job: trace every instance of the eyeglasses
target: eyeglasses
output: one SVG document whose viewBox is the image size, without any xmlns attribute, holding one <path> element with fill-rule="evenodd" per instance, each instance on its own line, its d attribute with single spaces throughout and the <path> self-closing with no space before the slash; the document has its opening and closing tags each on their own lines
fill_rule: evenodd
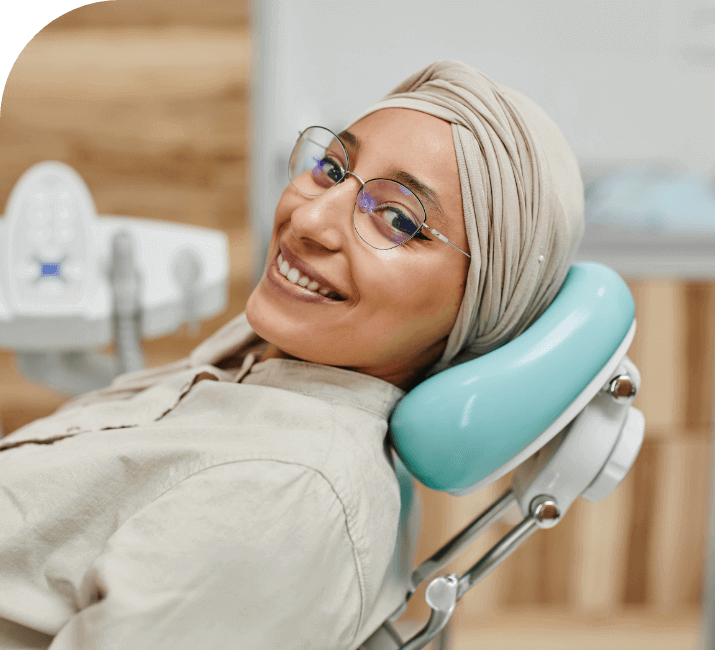
<svg viewBox="0 0 715 650">
<path fill-rule="evenodd" d="M 292 185 L 305 197 L 316 197 L 345 179 L 347 175 L 355 176 L 361 184 L 353 211 L 354 228 L 361 239 L 373 248 L 384 250 L 392 249 L 419 235 L 423 228 L 469 257 L 470 255 L 453 244 L 443 235 L 426 224 L 426 211 L 420 199 L 406 186 L 394 180 L 382 178 L 372 179 L 366 182 L 349 170 L 349 159 L 347 150 L 340 138 L 327 128 L 312 125 L 301 133 L 292 152 L 289 163 L 289 178 Z"/>
</svg>

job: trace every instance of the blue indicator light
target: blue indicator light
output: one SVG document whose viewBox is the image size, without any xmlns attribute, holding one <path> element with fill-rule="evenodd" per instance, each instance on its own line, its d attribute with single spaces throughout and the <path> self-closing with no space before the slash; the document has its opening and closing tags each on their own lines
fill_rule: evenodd
<svg viewBox="0 0 715 650">
<path fill-rule="evenodd" d="M 41 277 L 58 277 L 60 274 L 60 265 L 59 261 L 54 263 L 41 263 Z"/>
</svg>

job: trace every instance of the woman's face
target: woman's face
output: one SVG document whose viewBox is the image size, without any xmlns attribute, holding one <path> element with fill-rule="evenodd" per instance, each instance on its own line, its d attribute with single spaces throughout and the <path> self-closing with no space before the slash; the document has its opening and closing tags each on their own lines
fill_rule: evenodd
<svg viewBox="0 0 715 650">
<path fill-rule="evenodd" d="M 384 250 L 372 248 L 359 237 L 353 226 L 353 210 L 361 182 L 349 174 L 343 181 L 314 198 L 305 197 L 289 183 L 277 206 L 266 268 L 259 284 L 248 299 L 246 314 L 251 327 L 272 346 L 268 356 L 286 356 L 365 373 L 404 387 L 440 358 L 460 307 L 470 259 L 423 228 L 428 241 L 417 237 L 395 248 Z M 451 128 L 447 122 L 418 111 L 392 108 L 372 113 L 351 127 L 342 139 L 349 153 L 350 170 L 366 181 L 375 178 L 404 179 L 398 172 L 408 173 L 433 192 L 432 202 L 424 191 L 415 191 L 426 208 L 427 223 L 464 251 L 469 252 L 463 217 L 460 184 Z M 344 300 L 331 300 L 292 283 L 279 272 L 277 261 L 279 253 L 290 266 L 336 291 Z"/>
</svg>

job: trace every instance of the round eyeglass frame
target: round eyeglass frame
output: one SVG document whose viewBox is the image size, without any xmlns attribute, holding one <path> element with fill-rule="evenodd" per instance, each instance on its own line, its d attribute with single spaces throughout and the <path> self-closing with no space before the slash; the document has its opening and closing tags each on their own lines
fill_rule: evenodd
<svg viewBox="0 0 715 650">
<path fill-rule="evenodd" d="M 291 152 L 288 163 L 288 175 L 290 184 L 305 197 L 312 198 L 320 196 L 336 185 L 344 181 L 347 176 L 352 175 L 362 184 L 357 193 L 353 211 L 353 226 L 360 239 L 369 246 L 377 250 L 390 250 L 405 244 L 421 232 L 423 228 L 427 228 L 434 236 L 458 250 L 469 258 L 471 258 L 470 254 L 464 251 L 451 242 L 443 235 L 436 230 L 427 225 L 427 212 L 422 201 L 418 195 L 398 181 L 387 178 L 376 178 L 365 181 L 356 174 L 349 170 L 350 160 L 347 148 L 338 135 L 326 127 L 313 125 L 299 132 L 298 138 Z M 355 221 L 355 212 L 358 208 L 359 196 L 370 182 L 381 180 L 387 181 L 402 187 L 415 197 L 423 211 L 424 219 L 421 225 L 415 232 L 402 242 L 386 248 L 379 248 L 371 244 L 364 239 L 358 230 Z M 318 194 L 307 194 L 296 185 L 291 177 L 291 162 L 297 146 L 301 138 L 309 129 L 319 129 L 330 133 L 340 145 L 345 155 L 347 169 L 343 170 L 341 178 L 332 185 Z"/>
</svg>

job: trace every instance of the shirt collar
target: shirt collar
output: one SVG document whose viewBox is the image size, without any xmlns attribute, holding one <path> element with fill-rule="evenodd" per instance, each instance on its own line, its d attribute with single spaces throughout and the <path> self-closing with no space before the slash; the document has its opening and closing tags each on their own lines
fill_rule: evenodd
<svg viewBox="0 0 715 650">
<path fill-rule="evenodd" d="M 255 362 L 240 383 L 274 387 L 353 406 L 388 419 L 399 400 L 405 395 L 405 391 L 394 385 L 381 379 L 361 373 L 331 366 L 291 359 L 268 359 L 262 362 Z"/>
<path fill-rule="evenodd" d="M 325 399 L 333 400 L 352 405 L 388 419 L 398 400 L 405 395 L 405 391 L 384 380 L 361 373 L 340 368 L 304 361 L 288 359 L 268 359 L 262 362 L 255 361 L 248 352 L 258 344 L 265 343 L 252 329 L 244 311 L 227 323 L 193 350 L 189 357 L 191 368 L 206 364 L 215 365 L 230 356 L 247 354 L 241 372 L 237 372 L 237 382 L 275 387 Z"/>
</svg>

